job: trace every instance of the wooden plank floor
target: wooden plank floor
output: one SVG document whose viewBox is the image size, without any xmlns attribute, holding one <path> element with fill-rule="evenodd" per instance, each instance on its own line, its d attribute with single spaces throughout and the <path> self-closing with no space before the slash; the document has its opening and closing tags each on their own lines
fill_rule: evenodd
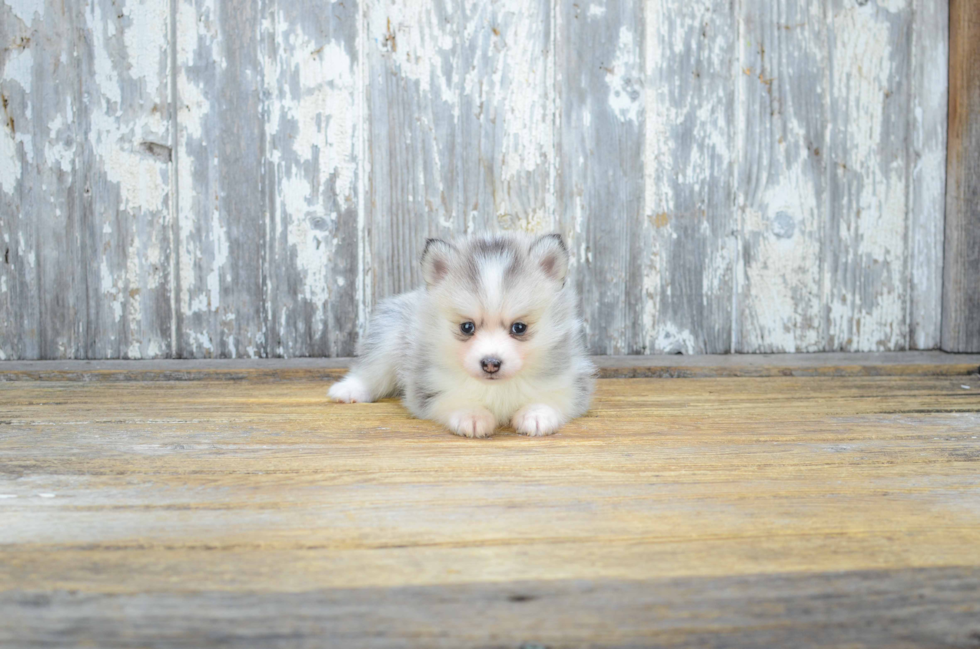
<svg viewBox="0 0 980 649">
<path fill-rule="evenodd" d="M 489 441 L 456 438 L 428 422 L 411 419 L 397 402 L 337 406 L 326 402 L 324 381 L 0 382 L 0 647 L 587 647 L 714 646 L 980 647 L 980 380 L 976 375 L 648 379 L 603 379 L 592 412 L 551 438 L 525 438 L 505 430 Z"/>
</svg>

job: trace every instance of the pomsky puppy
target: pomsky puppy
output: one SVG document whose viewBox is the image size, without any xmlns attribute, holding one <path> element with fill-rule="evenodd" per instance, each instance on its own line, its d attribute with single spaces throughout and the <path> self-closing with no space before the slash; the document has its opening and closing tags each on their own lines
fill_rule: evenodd
<svg viewBox="0 0 980 649">
<path fill-rule="evenodd" d="M 564 423 L 587 412 L 594 386 L 595 369 L 585 353 L 575 293 L 565 281 L 569 263 L 568 251 L 560 235 L 501 234 L 461 239 L 452 243 L 436 239 L 428 240 L 420 261 L 425 287 L 379 302 L 359 351 L 359 357 L 346 378 L 330 387 L 329 396 L 339 402 L 369 402 L 401 392 L 405 406 L 417 417 L 439 421 L 457 435 L 486 438 L 507 421 L 522 435 L 548 435 L 556 432 Z"/>
</svg>

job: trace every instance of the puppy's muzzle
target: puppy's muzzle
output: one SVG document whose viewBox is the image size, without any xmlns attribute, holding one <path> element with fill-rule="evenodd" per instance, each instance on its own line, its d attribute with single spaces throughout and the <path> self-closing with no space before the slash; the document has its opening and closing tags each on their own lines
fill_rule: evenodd
<svg viewBox="0 0 980 649">
<path fill-rule="evenodd" d="M 502 361 L 494 357 L 486 357 L 481 360 L 481 366 L 484 372 L 488 374 L 494 374 L 498 372 L 502 364 Z"/>
</svg>

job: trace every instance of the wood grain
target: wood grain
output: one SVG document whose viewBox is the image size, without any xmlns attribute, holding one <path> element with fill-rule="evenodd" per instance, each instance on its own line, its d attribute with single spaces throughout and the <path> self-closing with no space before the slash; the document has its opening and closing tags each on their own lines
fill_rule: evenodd
<svg viewBox="0 0 980 649">
<path fill-rule="evenodd" d="M 976 377 L 899 377 L 712 379 L 613 379 L 600 381 L 593 409 L 553 438 L 527 439 L 506 430 L 484 443 L 456 438 L 429 422 L 412 420 L 395 401 L 349 406 L 326 403 L 323 382 L 0 383 L 0 507 L 8 524 L 0 528 L 0 641 L 39 646 L 187 645 L 231 641 L 307 647 L 333 632 L 367 646 L 484 646 L 491 631 L 498 647 L 539 641 L 549 646 L 637 646 L 647 644 L 706 644 L 732 633 L 734 647 L 795 637 L 805 646 L 832 646 L 848 641 L 860 646 L 969 646 L 977 611 L 980 511 L 976 480 L 980 449 L 980 384 Z"/>
<path fill-rule="evenodd" d="M 980 218 L 980 4 L 975 0 L 950 0 L 949 123 L 946 194 L 945 247 L 943 291 L 942 349 L 952 351 L 980 351 Z"/>
<path fill-rule="evenodd" d="M 45 94 L 41 80 L 34 82 L 35 52 L 40 56 L 42 46 L 34 32 L 35 24 L 44 20 L 38 12 L 15 12 L 14 5 L 0 4 L 0 124 L 0 255 L 0 360 L 41 358 L 41 323 L 40 282 L 37 252 L 37 231 L 43 214 L 52 213 L 54 206 L 44 207 L 41 203 L 58 197 L 42 195 L 32 190 L 39 184 L 41 172 L 49 170 L 35 167 L 34 123 L 32 112 L 47 113 L 52 117 L 65 107 L 65 99 Z M 72 73 L 63 69 L 58 72 L 63 76 Z M 66 28 L 52 26 L 56 33 Z M 44 126 L 47 132 L 49 122 L 45 121 Z M 73 126 L 68 124 L 65 135 Z M 53 349 L 55 357 L 62 356 Z"/>
<path fill-rule="evenodd" d="M 642 277 L 643 260 L 639 246 L 644 226 L 643 140 L 644 134 L 643 6 L 639 0 L 633 0 L 602 6 L 566 1 L 557 4 L 557 66 L 560 71 L 557 197 L 557 215 L 571 253 L 570 273 L 579 293 L 587 347 L 594 354 L 640 353 L 645 350 L 641 316 L 644 297 Z"/>
<path fill-rule="evenodd" d="M 947 2 L 927 2 L 923 0 L 913 0 L 911 58 L 911 87 L 909 163 L 909 271 L 909 349 L 935 349 L 940 347 L 942 312 L 944 241 L 948 96 L 949 23 L 949 6 Z"/>
<path fill-rule="evenodd" d="M 367 65 L 366 91 L 367 128 L 365 148 L 371 177 L 366 190 L 364 292 L 365 306 L 369 308 L 385 297 L 413 289 L 422 283 L 417 264 L 427 237 L 450 238 L 465 231 L 459 200 L 459 145 L 460 15 L 457 1 L 392 3 L 384 0 L 365 0 L 363 6 L 367 32 L 364 57 Z"/>
<path fill-rule="evenodd" d="M 738 121 L 736 203 L 740 246 L 736 298 L 735 349 L 739 351 L 790 352 L 820 352 L 827 346 L 823 279 L 821 273 L 827 216 L 828 126 L 828 30 L 825 2 L 762 1 L 741 4 L 742 37 L 739 60 L 736 112 Z"/>
<path fill-rule="evenodd" d="M 646 31 L 645 76 L 645 209 L 641 227 L 624 236 L 646 240 L 638 262 L 642 268 L 642 293 L 628 296 L 639 303 L 625 316 L 639 328 L 645 345 L 629 352 L 702 354 L 731 352 L 736 241 L 733 207 L 734 139 L 736 126 L 734 65 L 737 54 L 737 18 L 733 3 L 717 0 L 678 3 L 666 0 L 654 0 L 644 4 Z"/>
<path fill-rule="evenodd" d="M 83 358 L 153 358 L 171 355 L 171 178 L 172 168 L 169 63 L 170 28 L 168 3 L 158 2 L 94 0 L 78 3 L 77 43 L 82 100 L 73 113 L 79 135 L 82 225 L 80 251 L 85 292 L 74 319 L 85 322 Z"/>
<path fill-rule="evenodd" d="M 263 23 L 265 82 L 266 179 L 270 184 L 267 296 L 267 354 L 276 357 L 349 356 L 355 352 L 358 316 L 359 141 L 362 136 L 359 107 L 358 3 L 331 3 L 326 11 L 320 2 L 268 2 Z"/>
<path fill-rule="evenodd" d="M 178 342 L 175 357 L 259 357 L 267 355 L 266 309 L 268 238 L 268 185 L 263 173 L 266 139 L 262 109 L 264 64 L 260 50 L 260 30 L 264 17 L 261 0 L 178 0 L 176 7 L 176 73 L 179 249 L 177 254 L 179 286 L 177 317 Z"/>
<path fill-rule="evenodd" d="M 553 3 L 548 0 L 511 0 L 490 3 L 479 0 L 465 0 L 459 3 L 460 23 L 459 175 L 460 213 L 468 232 L 504 229 L 537 232 L 554 232 L 555 99 L 553 38 Z"/>
<path fill-rule="evenodd" d="M 979 607 L 967 599 L 979 588 L 980 576 L 975 568 L 953 568 L 709 578 L 679 578 L 650 581 L 616 580 L 560 580 L 387 588 L 325 589 L 296 593 L 261 594 L 221 592 L 124 596 L 87 593 L 1 593 L 0 609 L 11 612 L 11 625 L 0 629 L 0 642 L 29 637 L 36 647 L 69 647 L 88 641 L 103 647 L 130 647 L 134 638 L 152 638 L 154 647 L 200 647 L 215 642 L 215 629 L 221 629 L 221 640 L 237 647 L 320 646 L 326 633 L 332 641 L 373 648 L 417 646 L 440 647 L 579 648 L 587 641 L 591 647 L 665 647 L 718 646 L 751 649 L 762 647 L 975 647 Z"/>
<path fill-rule="evenodd" d="M 908 195 L 909 163 L 906 146 L 909 139 L 910 53 L 908 46 L 912 14 L 910 3 L 832 0 L 827 4 L 829 35 L 828 150 L 830 168 L 828 176 L 829 206 L 824 234 L 823 278 L 825 318 L 825 351 L 879 351 L 908 347 Z"/>
<path fill-rule="evenodd" d="M 8 358 L 83 358 L 87 344 L 85 227 L 82 202 L 86 189 L 81 165 L 83 136 L 73 116 L 83 109 L 80 88 L 83 82 L 75 54 L 78 11 L 55 0 L 36 5 L 2 5 L 4 41 L 0 47 L 3 62 L 0 137 L 0 167 L 4 266 L 0 287 L 4 302 L 10 305 L 0 317 L 3 323 L 0 354 Z"/>
</svg>

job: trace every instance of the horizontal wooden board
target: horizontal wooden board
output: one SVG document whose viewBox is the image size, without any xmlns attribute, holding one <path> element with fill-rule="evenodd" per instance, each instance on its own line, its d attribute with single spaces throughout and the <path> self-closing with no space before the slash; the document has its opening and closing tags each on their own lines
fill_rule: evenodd
<svg viewBox="0 0 980 649">
<path fill-rule="evenodd" d="M 678 578 L 653 581 L 613 580 L 565 580 L 443 586 L 318 590 L 299 593 L 239 593 L 220 591 L 131 597 L 105 594 L 16 592 L 0 594 L 0 610 L 11 613 L 13 622 L 0 630 L 0 643 L 30 637 L 35 646 L 70 647 L 87 640 L 106 648 L 130 647 L 134 637 L 152 638 L 154 647 L 203 646 L 220 634 L 221 640 L 237 647 L 317 647 L 328 632 L 332 642 L 382 649 L 416 645 L 450 649 L 473 646 L 519 649 L 576 649 L 588 641 L 590 647 L 707 646 L 753 649 L 760 647 L 974 647 L 980 604 L 966 600 L 980 588 L 980 569 L 954 568 L 710 578 Z M 363 635 L 366 628 L 376 629 L 371 638 Z"/>
</svg>

